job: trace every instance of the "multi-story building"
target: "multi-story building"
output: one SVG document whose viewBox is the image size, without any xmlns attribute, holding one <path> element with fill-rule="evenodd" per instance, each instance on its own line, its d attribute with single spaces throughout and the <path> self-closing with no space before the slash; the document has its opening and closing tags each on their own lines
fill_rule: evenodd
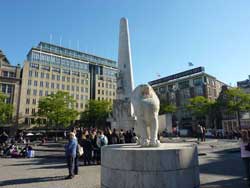
<svg viewBox="0 0 250 188">
<path fill-rule="evenodd" d="M 156 92 L 160 100 L 177 106 L 177 111 L 175 114 L 176 121 L 177 121 L 180 128 L 191 128 L 193 120 L 194 119 L 189 111 L 185 107 L 186 104 L 188 104 L 190 98 L 197 96 L 203 96 L 211 100 L 215 100 L 218 96 L 224 83 L 216 79 L 217 78 L 206 73 L 204 67 L 200 67 L 192 69 L 172 75 L 155 80 L 148 82 L 153 88 Z"/>
<path fill-rule="evenodd" d="M 19 113 L 21 118 L 19 122 L 23 122 L 30 125 L 34 123 L 35 118 L 34 114 L 38 111 L 38 103 L 40 98 L 56 92 L 60 90 L 68 92 L 76 100 L 76 104 L 75 108 L 79 111 L 84 111 L 86 103 L 90 99 L 114 101 L 112 100 L 116 98 L 116 82 L 117 64 L 115 61 L 89 54 L 55 45 L 43 42 L 40 42 L 37 47 L 32 47 L 28 54 L 22 70 L 22 83 L 20 105 Z"/>
<path fill-rule="evenodd" d="M 19 107 L 19 100 L 21 83 L 20 72 L 21 69 L 19 65 L 17 66 L 12 66 L 2 51 L 0 49 L 0 92 L 4 93 L 7 96 L 6 100 L 6 104 L 7 103 L 13 104 L 13 117 L 12 124 L 14 121 L 15 125 L 17 123 Z"/>
<path fill-rule="evenodd" d="M 241 81 L 239 81 L 237 82 L 237 86 L 242 89 L 247 93 L 250 93 L 250 76 L 249 74 L 249 78 L 245 80 Z"/>
<path fill-rule="evenodd" d="M 250 74 L 248 78 L 249 79 L 247 79 L 243 81 L 239 81 L 237 82 L 237 86 L 243 90 L 245 92 L 249 94 L 250 94 Z M 250 126 L 250 112 L 244 112 L 246 113 L 242 113 L 241 116 L 241 126 L 242 128 L 246 127 L 249 128 Z"/>
</svg>

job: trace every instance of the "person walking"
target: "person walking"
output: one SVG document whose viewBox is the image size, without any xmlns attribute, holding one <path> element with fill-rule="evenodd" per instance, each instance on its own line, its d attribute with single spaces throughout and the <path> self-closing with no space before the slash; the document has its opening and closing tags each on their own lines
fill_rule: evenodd
<svg viewBox="0 0 250 188">
<path fill-rule="evenodd" d="M 249 134 L 247 130 L 242 130 L 241 133 L 240 150 L 241 148 L 241 157 L 243 161 L 245 168 L 246 177 L 248 182 L 248 187 L 250 187 L 250 145 Z"/>
<path fill-rule="evenodd" d="M 200 139 L 202 141 L 203 128 L 202 127 L 200 124 L 198 124 L 197 129 L 197 140 L 199 143 Z"/>
<path fill-rule="evenodd" d="M 69 141 L 65 148 L 66 152 L 66 156 L 67 164 L 69 172 L 69 175 L 65 178 L 68 179 L 72 179 L 74 177 L 75 173 L 74 174 L 75 166 L 75 162 L 77 146 L 78 145 L 77 140 L 75 137 L 75 134 L 72 132 L 70 132 L 69 135 Z"/>
</svg>

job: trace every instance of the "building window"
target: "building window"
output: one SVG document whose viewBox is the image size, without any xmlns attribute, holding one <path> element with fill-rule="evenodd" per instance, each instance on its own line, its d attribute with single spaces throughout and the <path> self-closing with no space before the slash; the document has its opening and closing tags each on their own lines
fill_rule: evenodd
<svg viewBox="0 0 250 188">
<path fill-rule="evenodd" d="M 74 86 L 72 86 L 71 89 L 73 92 L 75 90 Z"/>
<path fill-rule="evenodd" d="M 49 82 L 46 82 L 46 88 L 49 88 Z"/>
<path fill-rule="evenodd" d="M 83 103 L 80 104 L 81 108 L 82 110 L 83 108 Z"/>
<path fill-rule="evenodd" d="M 30 99 L 28 97 L 26 100 L 26 104 L 30 104 Z"/>
<path fill-rule="evenodd" d="M 37 86 L 37 81 L 34 81 L 34 86 Z"/>
<path fill-rule="evenodd" d="M 51 88 L 54 88 L 54 83 L 51 83 Z"/>
<path fill-rule="evenodd" d="M 84 84 L 84 80 L 82 78 L 81 83 L 82 84 Z"/>
<path fill-rule="evenodd" d="M 65 85 L 63 83 L 62 85 L 62 90 L 66 89 L 65 88 Z"/>
<path fill-rule="evenodd" d="M 59 82 L 60 78 L 60 75 L 57 75 L 57 79 Z"/>
<path fill-rule="evenodd" d="M 76 82 L 79 83 L 79 78 L 78 79 L 77 77 Z"/>
<path fill-rule="evenodd" d="M 29 73 L 29 77 L 32 77 L 32 71 L 30 69 Z"/>
<path fill-rule="evenodd" d="M 57 84 L 56 87 L 58 89 L 60 89 L 60 84 Z"/>
<path fill-rule="evenodd" d="M 40 74 L 41 79 L 42 78 L 44 78 L 44 73 L 42 71 Z"/>
<path fill-rule="evenodd" d="M 195 88 L 194 86 L 194 91 L 196 96 L 203 96 L 203 90 L 202 86 L 196 86 Z"/>
<path fill-rule="evenodd" d="M 160 93 L 165 93 L 166 89 L 165 87 L 160 87 L 159 89 Z"/>
<path fill-rule="evenodd" d="M 79 99 L 79 95 L 77 93 L 76 98 L 78 101 Z"/>
<path fill-rule="evenodd" d="M 200 77 L 201 78 L 197 78 L 193 80 L 193 84 L 196 86 L 202 85 L 202 78 Z"/>
<path fill-rule="evenodd" d="M 75 78 L 72 78 L 72 83 L 75 83 Z"/>
<path fill-rule="evenodd" d="M 178 83 L 180 89 L 190 88 L 189 87 L 189 80 L 188 80 Z"/>
<path fill-rule="evenodd" d="M 84 92 L 84 88 L 82 86 L 81 88 L 81 92 Z"/>
<path fill-rule="evenodd" d="M 85 88 L 85 92 L 88 93 L 88 88 Z"/>
<path fill-rule="evenodd" d="M 12 93 L 12 85 L 8 85 L 7 89 L 7 93 L 10 93 L 8 94 Z"/>
<path fill-rule="evenodd" d="M 35 115 L 35 108 L 33 108 L 32 111 L 32 115 Z"/>
<path fill-rule="evenodd" d="M 70 77 L 67 77 L 67 82 L 70 82 Z"/>
<path fill-rule="evenodd" d="M 40 87 L 43 87 L 43 81 L 40 81 Z"/>
<path fill-rule="evenodd" d="M 98 90 L 98 94 L 100 94 L 100 90 Z"/>
<path fill-rule="evenodd" d="M 70 86 L 68 84 L 67 86 L 67 90 L 69 91 L 70 90 Z"/>
<path fill-rule="evenodd" d="M 36 104 L 36 99 L 33 99 L 32 104 L 36 105 L 34 104 Z"/>
<path fill-rule="evenodd" d="M 30 95 L 31 91 L 30 89 L 27 89 L 27 95 Z"/>
<path fill-rule="evenodd" d="M 26 108 L 25 110 L 25 114 L 29 114 L 29 108 Z"/>
<path fill-rule="evenodd" d="M 50 78 L 49 73 L 46 73 L 46 78 L 49 79 Z"/>
<path fill-rule="evenodd" d="M 102 95 L 104 95 L 104 90 L 102 90 Z"/>
<path fill-rule="evenodd" d="M 62 76 L 62 81 L 65 81 L 65 76 Z"/>
<path fill-rule="evenodd" d="M 6 93 L 7 85 L 6 84 L 2 84 L 2 92 L 5 93 Z"/>
<path fill-rule="evenodd" d="M 35 77 L 38 77 L 38 73 L 39 72 L 35 71 Z"/>
<path fill-rule="evenodd" d="M 3 71 L 2 75 L 5 77 L 8 77 L 8 71 Z"/>
<path fill-rule="evenodd" d="M 52 74 L 52 80 L 55 80 L 55 75 Z"/>
<path fill-rule="evenodd" d="M 33 91 L 33 95 L 36 96 L 37 94 L 37 90 L 35 88 Z"/>
<path fill-rule="evenodd" d="M 79 91 L 79 87 L 77 85 L 76 90 L 78 93 Z"/>
<path fill-rule="evenodd" d="M 40 90 L 39 92 L 39 96 L 43 96 L 43 90 Z"/>
<path fill-rule="evenodd" d="M 48 91 L 45 91 L 45 96 L 48 96 Z"/>
<path fill-rule="evenodd" d="M 81 100 L 85 99 L 84 98 L 82 94 L 81 96 Z"/>
<path fill-rule="evenodd" d="M 31 86 L 32 84 L 32 80 L 28 80 L 28 85 Z"/>
</svg>

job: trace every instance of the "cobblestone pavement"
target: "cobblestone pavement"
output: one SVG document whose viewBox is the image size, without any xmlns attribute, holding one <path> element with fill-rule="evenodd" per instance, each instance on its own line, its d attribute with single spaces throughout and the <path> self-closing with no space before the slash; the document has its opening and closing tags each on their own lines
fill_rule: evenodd
<svg viewBox="0 0 250 188">
<path fill-rule="evenodd" d="M 80 166 L 80 174 L 71 180 L 63 180 L 67 174 L 67 170 L 63 156 L 64 154 L 62 145 L 58 144 L 49 144 L 45 146 L 34 147 L 37 149 L 36 153 L 38 157 L 31 159 L 16 159 L 0 158 L 0 187 L 9 188 L 79 188 L 100 188 L 100 166 Z M 199 152 L 200 174 L 201 184 L 201 188 L 247 188 L 246 183 L 243 179 L 244 170 L 238 147 L 238 142 L 234 141 L 220 140 L 210 140 L 205 143 L 198 144 Z"/>
</svg>

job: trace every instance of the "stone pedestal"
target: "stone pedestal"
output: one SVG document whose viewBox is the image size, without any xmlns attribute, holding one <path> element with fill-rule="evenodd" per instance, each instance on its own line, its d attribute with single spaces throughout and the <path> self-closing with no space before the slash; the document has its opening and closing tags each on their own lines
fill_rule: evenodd
<svg viewBox="0 0 250 188">
<path fill-rule="evenodd" d="M 103 147 L 101 153 L 102 157 L 101 162 L 101 187 L 104 188 L 199 188 L 200 183 L 199 179 L 198 158 L 197 146 L 195 144 L 177 143 L 164 143 L 159 147 L 155 148 L 143 148 L 135 144 L 130 144 L 112 145 Z"/>
</svg>

